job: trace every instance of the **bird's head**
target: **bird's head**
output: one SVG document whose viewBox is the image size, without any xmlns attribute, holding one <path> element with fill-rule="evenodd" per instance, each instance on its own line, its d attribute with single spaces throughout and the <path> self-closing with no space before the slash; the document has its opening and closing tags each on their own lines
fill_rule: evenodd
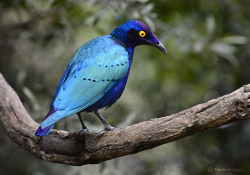
<svg viewBox="0 0 250 175">
<path fill-rule="evenodd" d="M 121 25 L 114 30 L 111 34 L 114 37 L 118 39 L 126 45 L 133 48 L 139 45 L 150 45 L 157 48 L 162 51 L 162 52 L 167 53 L 167 51 L 163 44 L 162 44 L 149 28 L 143 23 L 139 21 L 133 20 L 131 20 Z"/>
</svg>

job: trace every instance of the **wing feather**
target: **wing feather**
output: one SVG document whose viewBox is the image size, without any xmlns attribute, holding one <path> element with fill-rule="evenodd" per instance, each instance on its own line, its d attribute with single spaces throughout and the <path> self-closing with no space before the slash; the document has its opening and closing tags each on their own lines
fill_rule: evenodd
<svg viewBox="0 0 250 175">
<path fill-rule="evenodd" d="M 116 42 L 110 35 L 99 37 L 94 39 L 84 45 L 74 54 L 59 83 L 56 91 L 52 100 L 51 105 L 58 111 L 52 115 L 48 118 L 42 122 L 41 127 L 44 128 L 49 126 L 53 124 L 59 120 L 67 116 L 72 115 L 88 107 L 93 104 L 99 100 L 123 78 L 126 74 L 129 68 L 129 57 L 128 53 L 125 48 L 121 45 Z"/>
</svg>

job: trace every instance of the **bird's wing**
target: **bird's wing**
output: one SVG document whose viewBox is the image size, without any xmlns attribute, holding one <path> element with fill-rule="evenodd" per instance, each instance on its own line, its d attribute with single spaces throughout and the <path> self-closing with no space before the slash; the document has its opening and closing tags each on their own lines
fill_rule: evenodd
<svg viewBox="0 0 250 175">
<path fill-rule="evenodd" d="M 114 40 L 109 36 L 99 37 L 87 43 L 80 48 L 74 55 L 64 73 L 59 83 L 56 91 L 52 100 L 51 104 L 58 112 L 52 115 L 43 121 L 41 125 L 43 129 L 44 128 L 53 124 L 59 120 L 65 117 L 73 114 L 83 110 L 102 98 L 105 94 L 119 82 L 126 74 L 129 68 L 129 57 L 128 53 L 125 48 Z"/>
</svg>

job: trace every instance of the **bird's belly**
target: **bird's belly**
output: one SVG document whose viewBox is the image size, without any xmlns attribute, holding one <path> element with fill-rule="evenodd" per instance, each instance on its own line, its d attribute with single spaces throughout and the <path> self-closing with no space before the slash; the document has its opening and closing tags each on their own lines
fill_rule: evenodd
<svg viewBox="0 0 250 175">
<path fill-rule="evenodd" d="M 93 104 L 83 111 L 89 111 L 101 109 L 101 108 L 106 107 L 108 108 L 114 104 L 121 96 L 125 88 L 129 74 L 129 70 L 128 72 L 122 80 L 113 88 L 98 101 Z"/>
</svg>

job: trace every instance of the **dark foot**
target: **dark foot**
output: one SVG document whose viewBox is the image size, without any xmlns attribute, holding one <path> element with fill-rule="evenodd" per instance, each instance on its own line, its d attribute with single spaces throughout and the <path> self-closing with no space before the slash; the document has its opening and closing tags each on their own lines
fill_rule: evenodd
<svg viewBox="0 0 250 175">
<path fill-rule="evenodd" d="M 118 129 L 116 128 L 115 128 L 109 125 L 107 122 L 97 110 L 93 110 L 93 111 L 98 118 L 100 119 L 103 124 L 104 124 L 105 128 L 104 130 L 99 132 L 99 133 L 96 134 L 95 139 L 96 141 L 101 138 L 101 136 L 107 132 L 108 131 Z"/>
<path fill-rule="evenodd" d="M 97 133 L 95 137 L 95 141 L 98 141 L 102 136 L 104 134 L 108 131 L 115 130 L 119 129 L 111 126 L 110 126 L 101 131 Z"/>
<path fill-rule="evenodd" d="M 86 129 L 82 129 L 80 132 L 80 136 L 82 136 L 87 133 L 91 133 L 91 132 L 87 127 Z"/>
</svg>

